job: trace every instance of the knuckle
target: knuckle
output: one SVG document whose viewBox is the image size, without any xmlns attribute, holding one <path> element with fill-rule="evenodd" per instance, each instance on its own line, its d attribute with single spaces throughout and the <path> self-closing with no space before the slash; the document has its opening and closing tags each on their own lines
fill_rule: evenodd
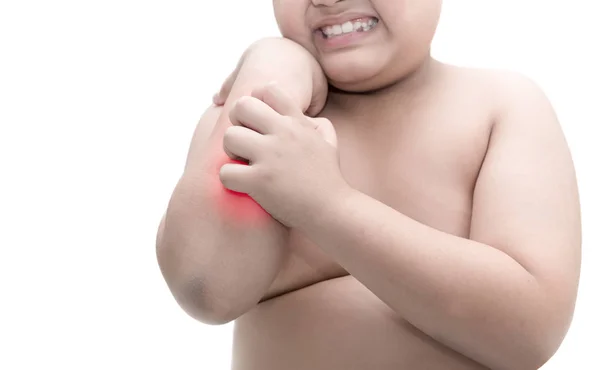
<svg viewBox="0 0 600 370">
<path fill-rule="evenodd" d="M 237 126 L 229 126 L 225 131 L 223 138 L 223 142 L 225 143 L 229 143 L 234 135 L 235 135 L 235 127 Z"/>
<path fill-rule="evenodd" d="M 257 182 L 258 180 L 262 185 L 266 186 L 273 183 L 275 179 L 274 171 L 268 169 L 270 168 L 261 166 L 261 167 L 257 166 L 255 169 L 255 174 Z"/>
<path fill-rule="evenodd" d="M 268 83 L 257 88 L 253 91 L 252 96 L 257 97 L 262 100 L 266 103 L 268 104 L 274 101 L 275 95 L 274 89 L 272 85 L 272 83 Z"/>
<path fill-rule="evenodd" d="M 296 130 L 286 130 L 284 136 L 285 134 L 285 140 L 289 141 L 294 142 L 298 141 L 299 137 L 298 132 L 297 134 Z"/>
<path fill-rule="evenodd" d="M 272 88 L 270 85 L 264 85 L 256 91 L 257 95 L 261 96 L 263 101 L 267 102 L 267 105 L 268 103 L 273 101 L 274 95 Z"/>
<path fill-rule="evenodd" d="M 282 131 L 285 134 L 286 138 L 294 140 L 298 139 L 300 134 L 301 129 L 301 122 L 296 122 L 293 120 L 286 125 L 285 124 L 286 129 Z"/>
<path fill-rule="evenodd" d="M 242 108 L 240 109 L 248 108 L 251 103 L 251 98 L 247 96 L 242 96 L 237 100 L 236 105 L 237 108 Z"/>
<path fill-rule="evenodd" d="M 266 94 L 267 94 L 271 97 L 275 96 L 277 91 L 278 91 L 277 82 L 273 81 L 272 81 L 263 86 L 265 93 Z"/>
</svg>

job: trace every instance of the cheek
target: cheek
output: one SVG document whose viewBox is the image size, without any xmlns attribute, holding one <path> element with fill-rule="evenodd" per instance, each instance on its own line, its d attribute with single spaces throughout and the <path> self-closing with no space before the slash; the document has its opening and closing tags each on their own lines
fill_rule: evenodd
<svg viewBox="0 0 600 370">
<path fill-rule="evenodd" d="M 275 2 L 275 15 L 278 26 L 282 36 L 294 41 L 308 49 L 312 41 L 312 35 L 306 24 L 306 12 L 307 6 L 304 1 L 296 0 L 281 0 Z"/>
<path fill-rule="evenodd" d="M 424 47 L 428 47 L 437 27 L 438 22 L 441 10 L 441 0 L 406 0 L 396 2 L 391 5 L 388 14 L 392 15 L 386 22 L 392 29 L 392 31 L 405 47 L 420 49 Z"/>
</svg>

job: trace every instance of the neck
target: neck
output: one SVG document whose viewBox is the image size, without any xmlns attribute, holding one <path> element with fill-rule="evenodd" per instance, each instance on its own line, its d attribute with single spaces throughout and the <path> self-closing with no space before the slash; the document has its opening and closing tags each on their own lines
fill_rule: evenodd
<svg viewBox="0 0 600 370">
<path fill-rule="evenodd" d="M 391 84 L 378 89 L 369 91 L 356 93 L 343 91 L 331 86 L 329 91 L 328 102 L 329 107 L 337 110 L 341 110 L 348 114 L 358 113 L 362 114 L 375 113 L 384 111 L 388 108 L 392 108 L 396 110 L 400 108 L 407 108 L 419 101 L 418 97 L 430 89 L 433 82 L 437 80 L 441 64 L 429 56 L 429 57 L 410 73 L 395 81 Z"/>
</svg>

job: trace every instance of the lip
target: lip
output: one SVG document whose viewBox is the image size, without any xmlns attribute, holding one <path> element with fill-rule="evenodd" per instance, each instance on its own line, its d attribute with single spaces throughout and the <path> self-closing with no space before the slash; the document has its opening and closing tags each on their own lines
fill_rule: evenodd
<svg viewBox="0 0 600 370">
<path fill-rule="evenodd" d="M 357 20 L 363 18 L 374 18 L 380 20 L 376 16 L 366 13 L 346 13 L 335 16 L 322 18 L 314 24 L 312 28 L 313 32 L 320 31 L 321 28 L 345 23 L 349 21 Z"/>
</svg>

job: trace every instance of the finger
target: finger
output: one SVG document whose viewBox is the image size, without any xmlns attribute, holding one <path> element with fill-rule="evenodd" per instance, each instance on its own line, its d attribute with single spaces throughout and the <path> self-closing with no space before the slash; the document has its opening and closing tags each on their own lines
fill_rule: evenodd
<svg viewBox="0 0 600 370">
<path fill-rule="evenodd" d="M 227 77 L 221 87 L 218 93 L 213 96 L 213 103 L 218 106 L 224 105 L 230 93 L 236 78 L 237 74 L 234 72 Z"/>
<path fill-rule="evenodd" d="M 272 108 L 273 110 L 282 115 L 293 117 L 299 117 L 303 115 L 300 105 L 293 100 L 276 82 L 272 82 L 264 86 L 253 91 L 252 96 L 262 101 Z"/>
<path fill-rule="evenodd" d="M 324 118 L 316 118 L 311 120 L 316 124 L 315 129 L 323 138 L 323 139 L 336 148 L 338 147 L 337 136 L 335 129 L 332 123 L 328 119 Z"/>
<path fill-rule="evenodd" d="M 218 106 L 224 105 L 231 91 L 239 73 L 240 69 L 244 62 L 243 56 L 238 62 L 234 70 L 227 77 L 223 83 L 218 93 L 213 96 L 213 103 Z"/>
<path fill-rule="evenodd" d="M 219 106 L 223 106 L 225 102 L 225 99 L 222 99 L 220 95 L 220 93 L 218 93 L 214 95 L 212 99 L 214 105 Z"/>
<path fill-rule="evenodd" d="M 233 164 L 229 163 L 222 166 L 219 173 L 220 180 L 224 187 L 230 190 L 241 193 L 249 193 L 252 175 L 253 170 L 251 166 L 243 164 Z"/>
<path fill-rule="evenodd" d="M 245 126 L 261 134 L 268 134 L 273 133 L 274 128 L 281 116 L 265 103 L 257 98 L 245 96 L 239 99 L 229 114 L 229 117 L 232 124 L 238 126 Z"/>
<path fill-rule="evenodd" d="M 260 134 L 248 128 L 241 126 L 229 126 L 225 132 L 223 139 L 223 147 L 228 156 L 233 159 L 241 159 L 253 162 L 257 160 L 258 158 L 260 148 L 264 146 L 261 141 L 265 138 Z"/>
<path fill-rule="evenodd" d="M 223 149 L 225 153 L 230 159 L 244 163 L 248 164 L 249 162 L 248 160 L 239 156 L 228 150 L 228 149 L 223 143 Z"/>
</svg>

